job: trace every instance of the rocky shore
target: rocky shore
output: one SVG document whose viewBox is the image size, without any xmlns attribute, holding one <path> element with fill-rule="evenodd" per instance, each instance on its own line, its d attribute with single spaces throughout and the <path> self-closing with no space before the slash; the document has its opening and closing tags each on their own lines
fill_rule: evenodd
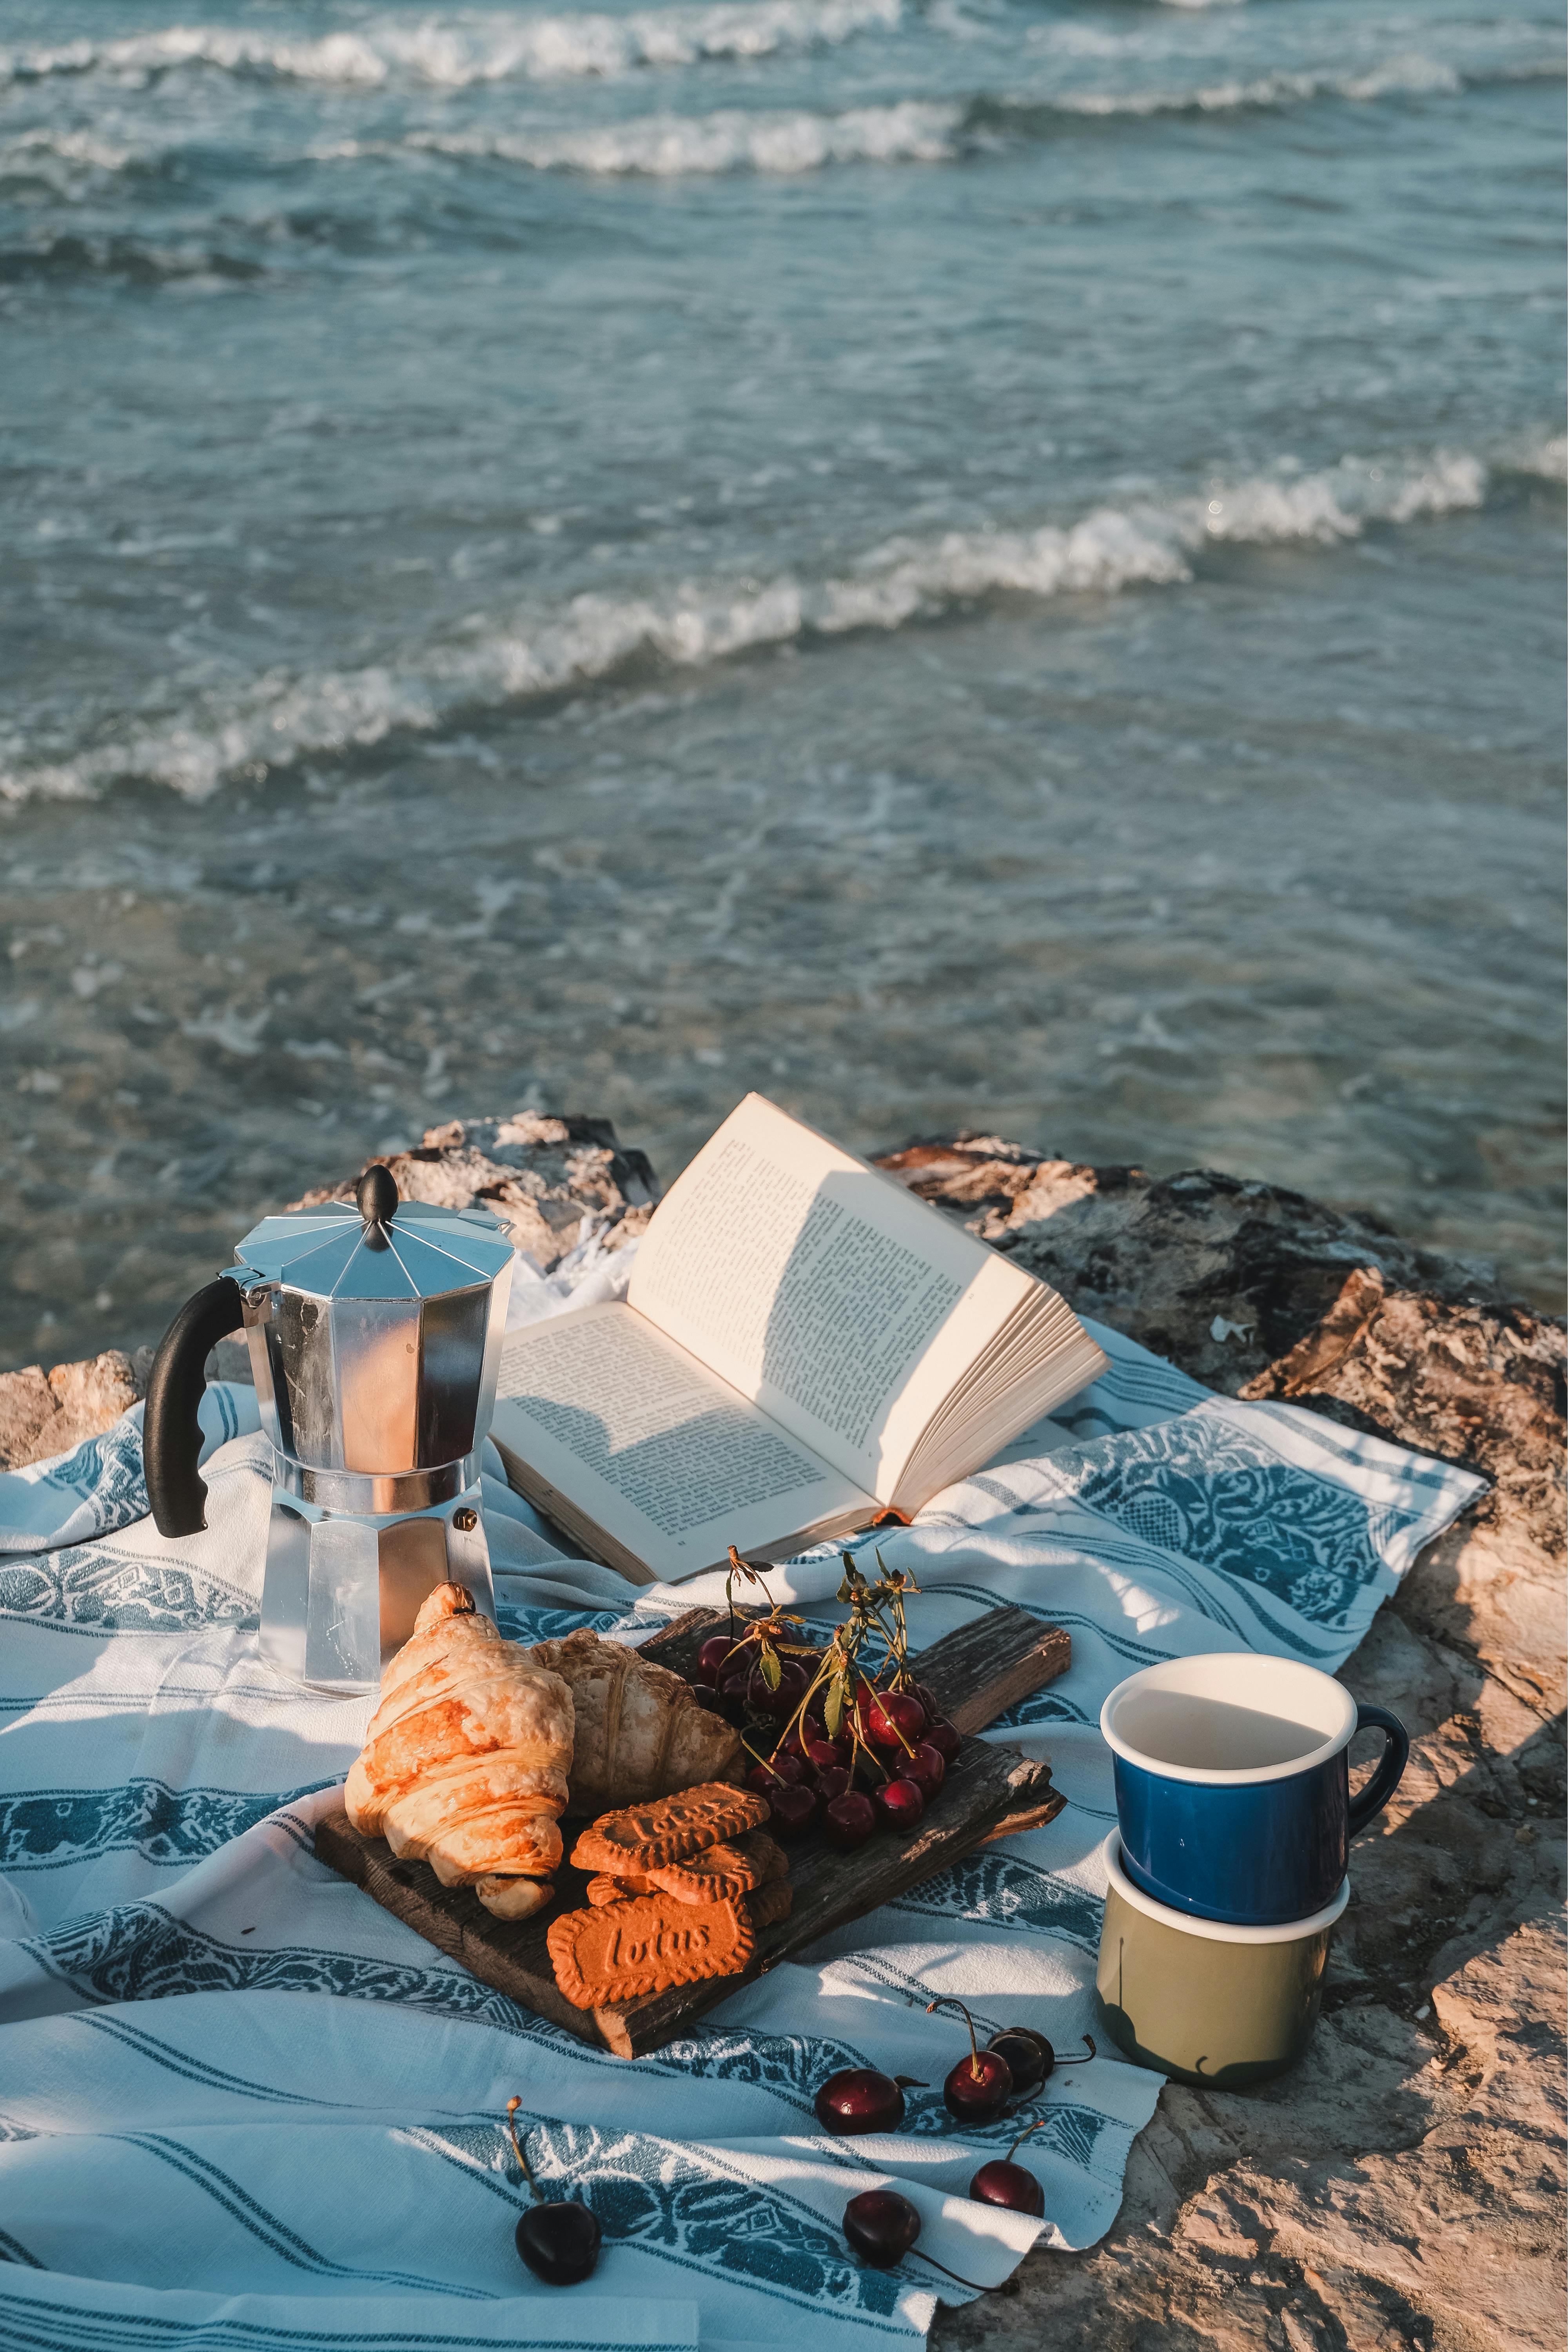
<svg viewBox="0 0 1568 2352">
<path fill-rule="evenodd" d="M 1342 1674 L 1355 1695 L 1395 1707 L 1413 1730 L 1412 1761 L 1393 1806 L 1358 1844 L 1352 1906 L 1336 1942 L 1322 2025 L 1300 2069 L 1260 2091 L 1230 2095 L 1169 2085 L 1133 2151 L 1118 2222 L 1087 2254 L 1032 2257 L 1016 2298 L 941 2314 L 931 2342 L 943 2352 L 996 2341 L 1076 2352 L 1513 2352 L 1563 2342 L 1563 1330 L 1508 1297 L 1489 1271 L 1414 1248 L 1371 1219 L 1332 1212 L 1286 1190 L 1198 1170 L 1154 1181 L 1134 1168 L 1093 1169 L 968 1132 L 912 1142 L 880 1163 L 910 1188 L 1047 1279 L 1075 1306 L 1137 1338 L 1216 1391 L 1283 1400 L 1482 1472 L 1489 1491 L 1418 1563 Z M 595 1234 L 613 1249 L 643 1229 L 657 1192 L 652 1168 L 602 1119 L 521 1114 L 437 1127 L 392 1165 L 405 1196 L 492 1207 L 544 1271 Z M 148 1359 L 110 1351 L 85 1363 L 0 1375 L 0 1468 L 44 1458 L 105 1427 L 142 1392 Z M 348 1197 L 354 1175 L 306 1199 Z M 221 1369 L 245 1377 L 237 1348 Z"/>
</svg>

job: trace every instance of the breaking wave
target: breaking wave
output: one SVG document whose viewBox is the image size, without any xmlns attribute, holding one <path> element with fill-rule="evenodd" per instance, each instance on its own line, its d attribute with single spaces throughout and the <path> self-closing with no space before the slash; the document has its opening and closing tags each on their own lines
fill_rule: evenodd
<svg viewBox="0 0 1568 2352">
<path fill-rule="evenodd" d="M 24 81 L 100 71 L 136 80 L 191 67 L 291 80 L 375 88 L 401 79 L 451 89 L 520 78 L 545 80 L 586 76 L 618 76 L 645 68 L 686 66 L 707 59 L 743 59 L 842 42 L 864 31 L 895 27 L 900 21 L 902 0 L 716 0 L 716 5 L 688 5 L 628 14 L 457 16 L 412 24 L 389 18 L 313 39 L 290 38 L 216 26 L 175 26 L 101 43 L 81 38 L 50 48 L 0 51 L 0 81 Z"/>
<path fill-rule="evenodd" d="M 405 150 L 502 161 L 541 171 L 568 171 L 596 176 L 714 175 L 746 171 L 783 174 L 805 173 L 844 162 L 951 161 L 966 110 L 960 106 L 911 100 L 826 115 L 805 110 L 765 112 L 727 110 L 703 117 L 649 116 L 613 125 L 533 135 L 478 131 L 456 133 L 414 132 L 398 144 Z M 350 142 L 320 152 L 325 157 L 389 152 L 377 142 Z"/>
<path fill-rule="evenodd" d="M 1173 586 L 1191 579 L 1193 561 L 1208 543 L 1327 545 L 1356 540 L 1369 522 L 1397 524 L 1479 506 L 1488 493 L 1489 466 L 1472 453 L 1438 451 L 1422 458 L 1348 459 L 1319 472 L 1259 476 L 1197 496 L 1095 509 L 1077 521 L 1022 530 L 976 530 L 884 541 L 847 572 L 809 583 L 786 576 L 766 584 L 690 586 L 635 599 L 581 594 L 557 614 L 499 620 L 460 646 L 426 646 L 395 663 L 299 677 L 270 675 L 222 709 L 209 704 L 183 722 L 139 727 L 59 762 L 0 768 L 0 794 L 89 799 L 121 777 L 143 777 L 202 799 L 234 773 L 374 743 L 397 729 L 431 730 L 459 711 L 539 698 L 611 675 L 641 656 L 688 667 L 709 665 L 757 647 L 862 630 L 893 630 L 993 595 L 1112 594 L 1129 587 Z M 1558 439 L 1510 449 L 1507 469 L 1561 474 L 1563 444 Z"/>
</svg>

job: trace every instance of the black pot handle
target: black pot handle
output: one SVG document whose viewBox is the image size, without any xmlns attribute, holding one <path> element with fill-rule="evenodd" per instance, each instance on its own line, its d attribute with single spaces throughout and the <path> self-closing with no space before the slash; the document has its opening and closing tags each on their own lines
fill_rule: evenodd
<svg viewBox="0 0 1568 2352">
<path fill-rule="evenodd" d="M 1353 1837 L 1383 1810 L 1398 1786 L 1409 1755 L 1409 1737 L 1404 1726 L 1393 1713 L 1373 1704 L 1358 1704 L 1356 1729 L 1379 1728 L 1385 1734 L 1384 1750 L 1370 1780 L 1349 1805 L 1349 1833 Z"/>
<path fill-rule="evenodd" d="M 226 1276 L 216 1278 L 190 1298 L 177 1314 L 162 1340 L 150 1373 L 144 1409 L 142 1436 L 145 1477 L 153 1517 L 161 1535 L 174 1538 L 203 1530 L 207 1487 L 197 1472 L 202 1440 L 198 1414 L 205 1385 L 205 1364 L 216 1343 L 243 1326 L 242 1296 L 237 1283 Z"/>
</svg>

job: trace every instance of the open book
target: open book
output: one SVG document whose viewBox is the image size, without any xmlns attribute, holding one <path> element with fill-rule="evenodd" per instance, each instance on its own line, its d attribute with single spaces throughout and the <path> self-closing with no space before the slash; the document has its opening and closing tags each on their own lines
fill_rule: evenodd
<svg viewBox="0 0 1568 2352">
<path fill-rule="evenodd" d="M 910 1515 L 939 1489 L 975 1469 L 1032 1423 L 1099 1374 L 1108 1360 L 1055 1292 L 861 1160 L 753 1093 L 742 1101 L 662 1200 L 638 1245 L 626 1300 L 584 1307 L 510 1334 L 502 1349 L 492 1433 L 511 1482 L 589 1555 L 640 1582 L 678 1580 L 724 1562 L 731 1543 L 751 1557 L 784 1559 L 808 1543 L 866 1526 L 888 1507 Z"/>
</svg>

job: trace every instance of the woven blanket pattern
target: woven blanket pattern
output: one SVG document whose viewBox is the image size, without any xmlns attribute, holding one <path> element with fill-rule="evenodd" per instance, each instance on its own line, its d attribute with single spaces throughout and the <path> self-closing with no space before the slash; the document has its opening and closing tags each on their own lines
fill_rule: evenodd
<svg viewBox="0 0 1568 2352">
<path fill-rule="evenodd" d="M 981 1851 L 734 1994 L 682 2039 L 633 2063 L 596 2052 L 480 1983 L 315 1860 L 311 1824 L 336 1799 L 372 1707 L 285 1686 L 258 1657 L 256 1632 L 271 1468 L 249 1391 L 215 1386 L 203 1406 L 209 1528 L 182 1542 L 161 1538 L 146 1514 L 138 1412 L 57 1462 L 0 1478 L 0 2331 L 43 2347 L 204 2345 L 365 2352 L 514 2344 L 784 2346 L 810 2326 L 825 2352 L 917 2342 L 941 2300 L 967 2299 L 922 2253 L 983 2288 L 1003 2281 L 1030 2247 L 1083 2248 L 1114 2219 L 1131 2142 L 1154 2109 L 1160 2079 L 1106 2054 L 1048 2083 L 1031 2109 L 1047 2118 L 1022 2151 L 1045 2189 L 1043 2222 L 971 2203 L 966 2182 L 1017 2128 L 959 2126 L 942 2105 L 940 2080 L 967 2043 L 957 2021 L 923 2013 L 939 1993 L 966 2000 L 983 2030 L 1027 2022 L 1066 2050 L 1089 2028 L 1112 1782 L 1097 1718 L 1105 1692 L 1141 1664 L 1201 1650 L 1259 1650 L 1338 1668 L 1417 1554 L 1479 1490 L 1476 1478 L 1291 1409 L 1217 1399 L 1116 1333 L 1091 1326 L 1112 1361 L 1103 1379 L 879 1545 L 921 1588 L 909 1614 L 917 1650 L 986 1608 L 1014 1603 L 1071 1632 L 1072 1668 L 987 1735 L 1049 1758 L 1068 1806 L 1047 1828 Z M 485 1496 L 502 1631 L 532 1641 L 585 1623 L 635 1643 L 695 1601 L 722 1601 L 721 1577 L 642 1591 L 557 1550 L 489 1454 Z M 540 2183 L 593 2205 L 606 2242 L 595 2278 L 577 2291 L 542 2287 L 517 2261 L 512 2230 L 528 2200 L 504 2127 L 513 2094 Z M 920 2078 L 898 2136 L 837 2142 L 816 2125 L 812 2094 L 827 2073 L 858 2063 Z M 923 2216 L 917 2252 L 888 2273 L 858 2264 L 838 2227 L 851 2194 L 891 2180 Z M 816 1629 L 836 1622 L 839 1555 L 826 1547 L 777 1571 L 773 1591 Z"/>
</svg>

